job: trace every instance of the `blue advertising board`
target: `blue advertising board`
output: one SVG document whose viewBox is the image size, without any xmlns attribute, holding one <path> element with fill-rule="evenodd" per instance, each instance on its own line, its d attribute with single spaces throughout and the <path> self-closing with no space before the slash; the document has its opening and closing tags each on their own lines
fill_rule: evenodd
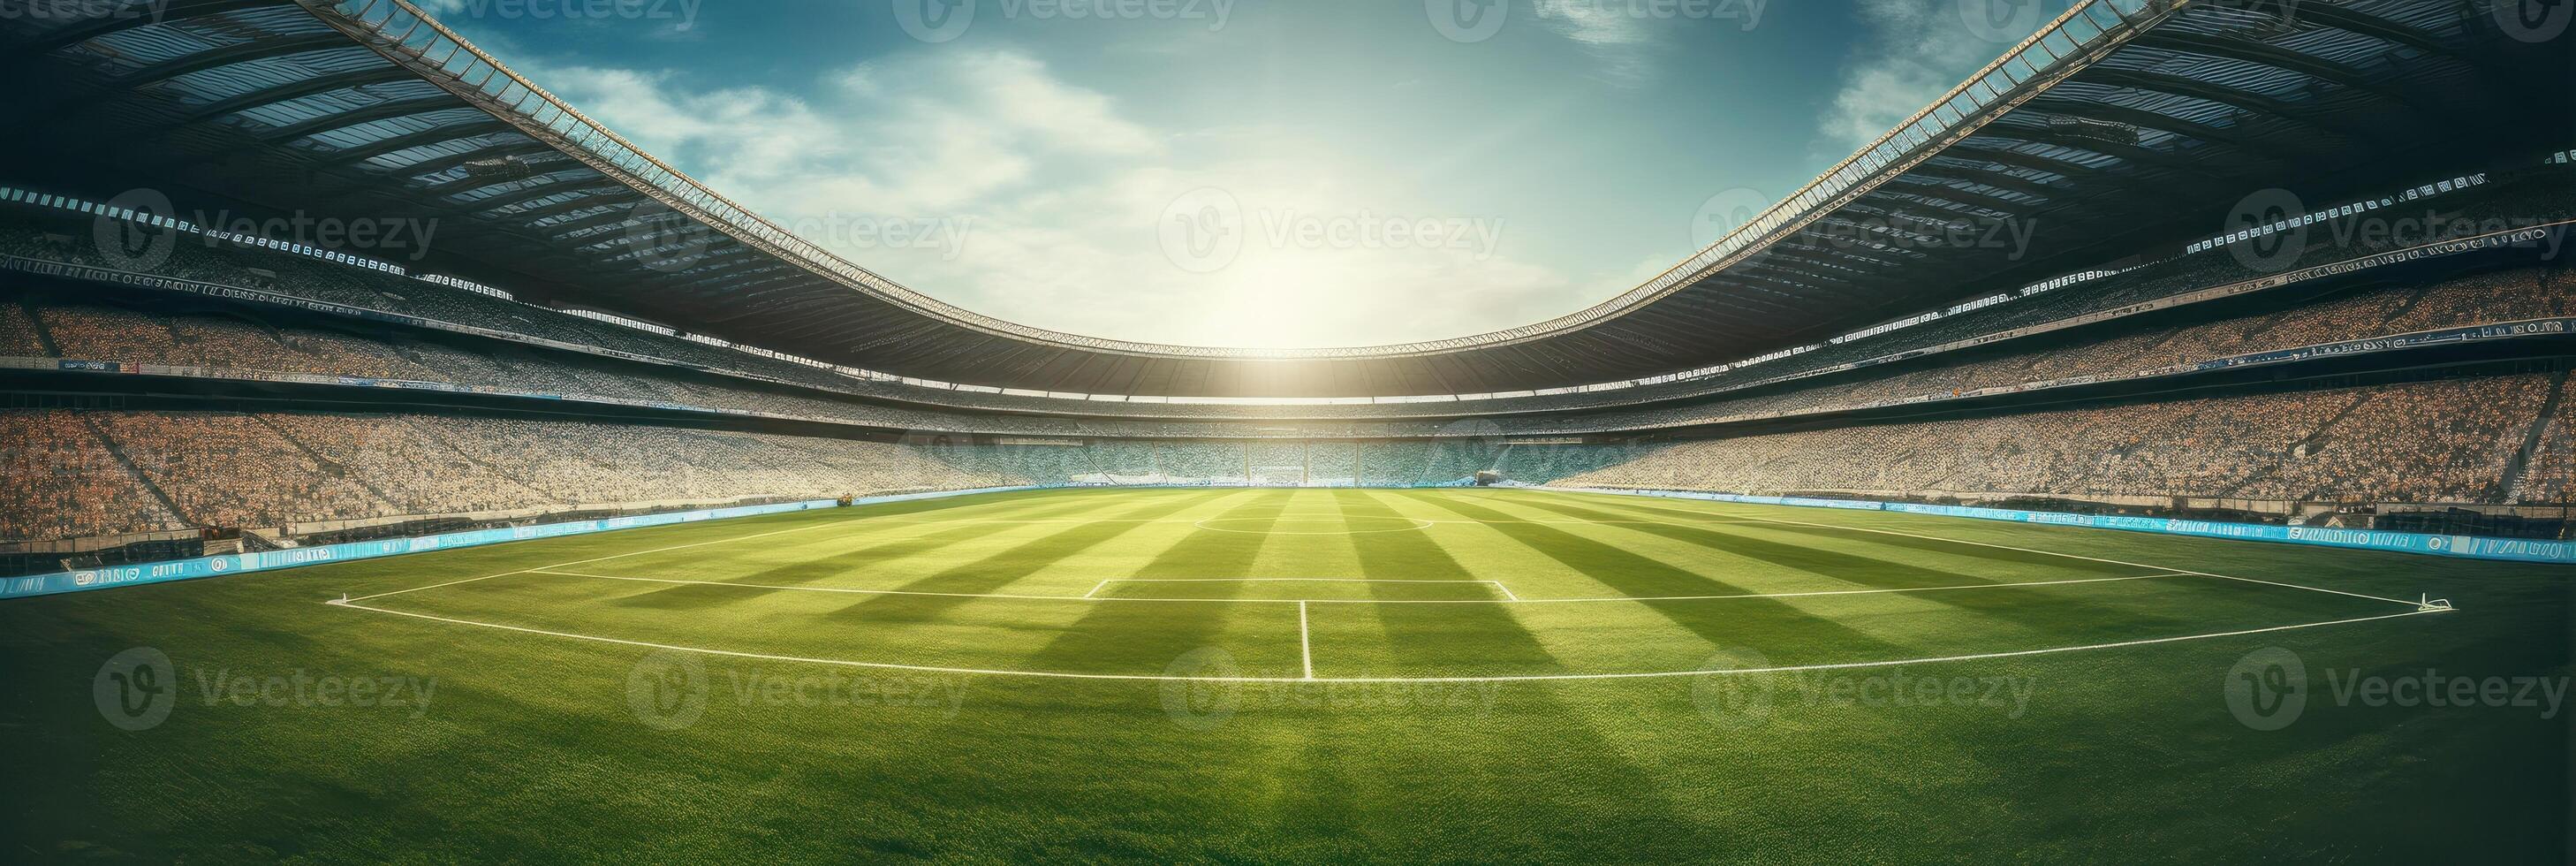
<svg viewBox="0 0 2576 866">
<path fill-rule="evenodd" d="M 0 579 L 0 599 L 56 594 L 256 572 L 546 538 L 837 507 L 837 501 L 828 499 L 574 521 L 308 547 L 99 568 Z M 854 506 L 1027 489 L 1019 486 L 858 498 Z"/>
<path fill-rule="evenodd" d="M 2576 563 L 2576 544 L 2559 541 L 2228 522 L 2121 515 L 2099 515 L 1873 501 L 1742 495 L 1688 491 L 1661 491 L 1584 488 L 1546 488 L 1595 493 L 1706 500 L 1735 503 L 1872 510 L 1964 518 L 2216 538 L 2510 561 L 2548 563 Z"/>
</svg>

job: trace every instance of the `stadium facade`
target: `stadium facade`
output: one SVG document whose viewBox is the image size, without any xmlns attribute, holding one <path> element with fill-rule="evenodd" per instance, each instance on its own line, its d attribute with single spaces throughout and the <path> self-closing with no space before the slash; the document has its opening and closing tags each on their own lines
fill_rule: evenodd
<svg viewBox="0 0 2576 866">
<path fill-rule="evenodd" d="M 2565 398 L 2576 298 L 2564 247 L 2576 215 L 2572 39 L 2540 32 L 2517 0 L 2357 0 L 2341 3 L 2094 0 L 2075 7 L 1906 123 L 1649 283 L 1573 315 L 1487 335 L 1400 346 L 1285 351 L 1149 345 L 1034 329 L 945 305 L 802 240 L 650 157 L 400 0 L 175 0 L 75 18 L 0 20 L 0 63 L 48 86 L 18 103 L 0 177 L 0 369 L 18 406 L 1 414 L 27 497 L 0 519 L 16 573 L 609 514 L 1005 486 L 1100 484 L 1399 486 L 1512 482 L 2186 514 L 2247 521 L 2560 538 L 2576 488 L 2576 411 Z M 306 225 L 367 215 L 436 222 L 436 240 L 414 258 L 320 237 Z"/>
</svg>

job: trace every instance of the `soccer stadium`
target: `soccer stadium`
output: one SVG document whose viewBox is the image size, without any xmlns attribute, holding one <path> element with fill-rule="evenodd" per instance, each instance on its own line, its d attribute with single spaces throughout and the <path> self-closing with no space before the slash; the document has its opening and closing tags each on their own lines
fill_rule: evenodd
<svg viewBox="0 0 2576 866">
<path fill-rule="evenodd" d="M 2560 0 L 2021 0 L 1194 2 L 347 0 L 0 0 L 9 135 L 0 138 L 0 664 L 0 858 L 10 862 L 1675 861 L 1778 862 L 2565 862 L 2576 858 L 2576 289 L 2576 4 Z"/>
</svg>

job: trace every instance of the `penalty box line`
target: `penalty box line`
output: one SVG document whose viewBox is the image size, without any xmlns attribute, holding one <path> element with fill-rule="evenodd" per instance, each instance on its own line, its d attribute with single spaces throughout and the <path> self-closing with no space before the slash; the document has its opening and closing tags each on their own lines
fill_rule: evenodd
<svg viewBox="0 0 2576 866">
<path fill-rule="evenodd" d="M 2043 581 L 1975 584 L 1929 587 L 1665 596 L 1607 596 L 1556 598 L 1519 598 L 1495 581 L 1456 580 L 1383 581 L 1359 579 L 1178 579 L 1150 582 L 1320 581 L 1488 584 L 1501 588 L 1508 598 L 1494 599 L 1270 599 L 1095 596 L 1100 584 L 1084 595 L 943 592 L 939 591 L 778 585 L 595 574 L 539 568 L 510 573 L 677 585 L 723 587 L 748 590 L 1009 600 L 1104 603 L 1311 604 L 1379 605 L 1384 604 L 1553 604 L 1730 600 L 1914 593 L 2104 583 L 2198 576 L 2184 572 Z"/>
<path fill-rule="evenodd" d="M 2422 609 L 2399 613 L 2210 633 L 2082 645 L 1917 658 L 1754 668 L 1610 673 L 1408 677 L 1313 677 L 1309 652 L 1305 677 L 1234 676 L 1230 677 L 1089 673 L 938 666 L 766 654 L 650 642 L 463 619 L 360 605 L 350 601 L 330 600 L 328 606 L 444 623 L 580 641 L 753 660 L 928 673 L 1074 680 L 1353 684 L 1462 683 L 1661 679 L 1693 676 L 1759 674 L 1886 667 L 2026 657 L 2166 644 L 2353 624 L 2448 612 Z"/>
</svg>

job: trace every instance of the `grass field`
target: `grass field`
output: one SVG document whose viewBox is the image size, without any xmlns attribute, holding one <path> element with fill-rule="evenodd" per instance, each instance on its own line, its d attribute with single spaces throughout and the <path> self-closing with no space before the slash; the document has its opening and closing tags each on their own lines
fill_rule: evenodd
<svg viewBox="0 0 2576 866">
<path fill-rule="evenodd" d="M 2570 723 L 2556 703 L 2571 670 L 2570 570 L 1900 515 L 1525 491 L 1089 490 L 987 495 L 620 532 L 0 604 L 0 757 L 12 779 L 0 826 L 9 856 L 169 859 L 750 861 L 787 857 L 1330 859 L 2341 860 L 2471 855 L 2569 859 Z M 101 666 L 140 646 L 167 658 L 159 691 L 115 690 Z M 159 694 L 167 718 L 118 715 L 134 694 Z M 2477 699 L 2431 701 L 2464 678 Z"/>
</svg>

